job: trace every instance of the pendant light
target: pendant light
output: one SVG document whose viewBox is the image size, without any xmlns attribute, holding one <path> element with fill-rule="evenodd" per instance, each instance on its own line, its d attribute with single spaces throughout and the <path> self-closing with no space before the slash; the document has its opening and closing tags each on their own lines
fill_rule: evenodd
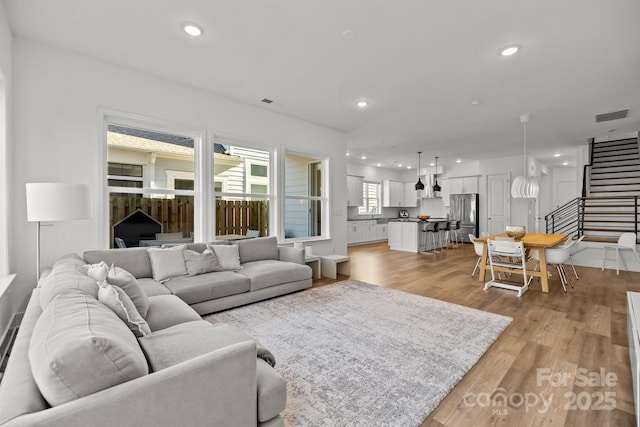
<svg viewBox="0 0 640 427">
<path fill-rule="evenodd" d="M 421 151 L 419 151 L 418 154 L 419 159 L 418 168 L 418 180 L 416 184 L 415 185 L 415 189 L 418 191 L 423 190 L 425 187 L 420 178 L 420 159 Z"/>
<path fill-rule="evenodd" d="M 523 125 L 524 139 L 524 176 L 518 176 L 513 180 L 511 192 L 513 198 L 536 198 L 539 193 L 539 184 L 537 178 L 534 176 L 529 177 L 528 174 L 527 158 L 526 153 L 526 125 L 529 119 L 529 115 L 521 115 L 520 120 Z"/>
<path fill-rule="evenodd" d="M 433 191 L 436 192 L 440 192 L 441 190 L 441 188 L 438 183 L 437 178 L 437 173 L 438 171 L 437 166 L 438 162 L 438 158 L 436 155 L 435 160 L 436 160 L 435 165 L 435 174 L 434 172 L 435 180 L 435 184 L 433 187 Z"/>
</svg>

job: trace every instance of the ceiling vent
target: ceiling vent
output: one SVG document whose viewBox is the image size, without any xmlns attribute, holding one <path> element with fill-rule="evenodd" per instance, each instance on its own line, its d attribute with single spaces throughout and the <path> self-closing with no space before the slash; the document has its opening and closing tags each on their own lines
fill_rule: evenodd
<svg viewBox="0 0 640 427">
<path fill-rule="evenodd" d="M 626 118 L 628 113 L 628 110 L 621 110 L 619 111 L 601 114 L 595 116 L 595 119 L 597 123 L 602 122 L 620 119 Z"/>
<path fill-rule="evenodd" d="M 273 103 L 273 100 L 271 100 L 267 98 L 264 98 L 260 101 L 267 104 L 269 104 Z"/>
</svg>

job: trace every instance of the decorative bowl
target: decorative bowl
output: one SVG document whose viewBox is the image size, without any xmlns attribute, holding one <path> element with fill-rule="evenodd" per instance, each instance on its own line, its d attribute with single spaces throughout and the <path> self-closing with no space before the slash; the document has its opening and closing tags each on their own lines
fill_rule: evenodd
<svg viewBox="0 0 640 427">
<path fill-rule="evenodd" d="M 420 215 L 419 214 L 418 219 L 422 220 L 426 220 L 430 218 L 430 216 L 428 215 Z"/>
<path fill-rule="evenodd" d="M 510 226 L 506 226 L 506 233 L 507 235 L 515 240 L 521 240 L 526 234 L 526 228 L 525 226 L 513 225 L 508 225 Z"/>
</svg>

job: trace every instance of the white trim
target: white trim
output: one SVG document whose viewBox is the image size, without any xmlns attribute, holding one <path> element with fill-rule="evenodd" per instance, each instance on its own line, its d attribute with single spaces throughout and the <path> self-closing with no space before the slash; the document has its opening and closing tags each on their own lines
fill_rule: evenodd
<svg viewBox="0 0 640 427">
<path fill-rule="evenodd" d="M 98 176 L 97 182 L 102 184 L 98 187 L 99 198 L 102 202 L 98 209 L 98 240 L 99 246 L 105 248 L 109 247 L 109 193 L 114 192 L 140 194 L 168 194 L 162 189 L 126 189 L 122 187 L 109 187 L 107 179 L 108 163 L 107 124 L 111 124 L 190 137 L 194 140 L 194 176 L 198 176 L 204 182 L 209 182 L 208 177 L 213 175 L 212 168 L 208 168 L 206 164 L 213 156 L 213 149 L 206 150 L 208 140 L 206 130 L 202 128 L 137 114 L 99 108 L 98 113 L 98 125 L 100 149 L 98 159 L 99 164 L 97 168 Z M 194 195 L 194 235 L 197 240 L 204 240 L 203 230 L 208 219 L 204 208 L 207 204 L 202 184 L 201 186 L 198 179 L 194 181 L 194 191 L 172 191 L 171 194 L 180 195 Z M 210 151 L 211 156 L 205 156 Z M 206 177 L 203 172 L 207 173 Z"/>
</svg>

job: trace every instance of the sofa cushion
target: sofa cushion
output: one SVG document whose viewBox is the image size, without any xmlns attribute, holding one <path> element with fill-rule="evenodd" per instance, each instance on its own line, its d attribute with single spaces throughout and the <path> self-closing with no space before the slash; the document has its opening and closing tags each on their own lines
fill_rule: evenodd
<svg viewBox="0 0 640 427">
<path fill-rule="evenodd" d="M 180 245 L 167 248 L 149 248 L 147 249 L 152 268 L 152 277 L 157 281 L 162 282 L 171 278 L 186 275 L 187 271 L 183 255 L 183 250 L 185 249 L 185 245 Z"/>
<path fill-rule="evenodd" d="M 113 311 L 127 326 L 133 332 L 136 337 L 146 336 L 151 332 L 148 324 L 142 317 L 129 297 L 122 289 L 106 282 L 102 282 L 98 294 L 98 300 Z"/>
<path fill-rule="evenodd" d="M 204 320 L 198 320 L 177 325 L 155 332 L 147 336 L 138 339 L 153 372 L 170 367 L 181 362 L 230 345 L 249 340 L 255 342 L 255 340 L 238 327 L 223 323 L 212 324 Z M 269 350 L 256 341 L 256 356 L 266 359 L 275 364 L 275 359 Z"/>
<path fill-rule="evenodd" d="M 156 295 L 149 298 L 149 309 L 147 315 L 146 320 L 152 332 L 160 330 L 179 324 L 187 322 L 201 320 L 200 315 L 192 308 L 178 297 L 174 295 Z"/>
<path fill-rule="evenodd" d="M 138 278 L 138 282 L 146 295 L 149 297 L 157 295 L 172 295 L 171 291 L 163 284 L 151 278 Z"/>
<path fill-rule="evenodd" d="M 220 271 L 218 272 L 208 273 L 196 276 L 184 276 L 173 278 L 163 284 L 175 295 L 179 297 L 187 303 L 192 304 L 246 292 L 250 290 L 250 281 L 246 276 L 230 271 Z"/>
<path fill-rule="evenodd" d="M 250 290 L 253 291 L 286 283 L 309 279 L 312 277 L 312 269 L 308 266 L 295 263 L 271 260 L 265 260 L 261 261 L 256 261 L 243 264 L 243 269 L 238 273 L 251 278 Z"/>
<path fill-rule="evenodd" d="M 262 359 L 257 359 L 257 386 L 258 408 L 258 421 L 263 422 L 272 419 L 281 413 L 286 408 L 286 383 L 282 376 L 267 363 Z"/>
<path fill-rule="evenodd" d="M 97 299 L 98 293 L 98 285 L 96 281 L 87 276 L 84 264 L 78 256 L 78 259 L 64 258 L 57 261 L 53 266 L 49 275 L 41 281 L 40 304 L 43 309 L 59 294 L 74 292 L 82 292 Z"/>
<path fill-rule="evenodd" d="M 152 277 L 151 264 L 147 252 L 147 248 L 131 248 L 113 249 L 86 251 L 83 255 L 85 262 L 91 264 L 96 264 L 103 261 L 109 265 L 113 265 L 120 267 L 134 275 L 137 278 L 148 278 Z"/>
<path fill-rule="evenodd" d="M 237 271 L 241 269 L 239 253 L 237 245 L 211 245 L 207 247 L 214 252 L 219 264 L 219 270 L 224 270 Z"/>
<path fill-rule="evenodd" d="M 277 239 L 274 235 L 269 237 L 266 237 L 251 239 L 240 240 L 235 242 L 239 248 L 240 262 L 243 264 L 249 262 L 263 260 L 277 260 L 279 255 L 278 250 Z"/>
<path fill-rule="evenodd" d="M 142 317 L 146 317 L 149 304 L 147 295 L 135 277 L 129 272 L 120 267 L 114 266 L 109 270 L 106 279 L 109 284 L 116 286 L 123 290 L 131 300 Z"/>
<path fill-rule="evenodd" d="M 216 256 L 212 250 L 207 248 L 202 253 L 187 249 L 183 250 L 183 254 L 188 275 L 192 276 L 216 271 L 220 269 L 220 265 Z"/>
<path fill-rule="evenodd" d="M 34 379 L 43 396 L 52 407 L 148 374 L 147 362 L 133 334 L 113 312 L 94 298 L 80 292 L 74 292 L 59 295 L 46 306 L 35 325 L 29 348 L 29 359 Z"/>
</svg>

